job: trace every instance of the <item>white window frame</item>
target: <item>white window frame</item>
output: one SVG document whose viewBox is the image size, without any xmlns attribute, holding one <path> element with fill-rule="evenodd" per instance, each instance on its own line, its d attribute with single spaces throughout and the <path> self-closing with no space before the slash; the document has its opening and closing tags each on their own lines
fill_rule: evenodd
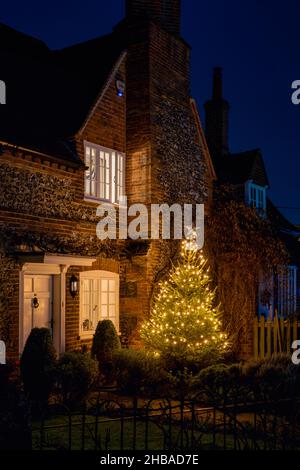
<svg viewBox="0 0 300 470">
<path fill-rule="evenodd" d="M 92 338 L 96 330 L 84 331 L 82 327 L 84 319 L 84 306 L 83 283 L 84 280 L 94 280 L 99 281 L 99 285 L 101 286 L 101 280 L 115 280 L 115 318 L 103 317 L 101 315 L 101 310 L 102 302 L 101 297 L 103 293 L 100 286 L 99 293 L 99 297 L 96 305 L 100 307 L 100 313 L 98 310 L 98 316 L 97 323 L 101 320 L 108 319 L 112 319 L 113 323 L 119 335 L 119 298 L 120 294 L 119 283 L 119 274 L 107 271 L 97 270 L 91 271 L 84 271 L 80 273 L 80 313 L 79 330 L 79 334 L 80 338 Z M 108 303 L 102 305 L 109 305 L 109 301 Z M 95 323 L 95 330 L 97 325 Z M 108 294 L 108 291 L 104 292 Z"/>
<path fill-rule="evenodd" d="M 92 152 L 95 159 L 95 174 L 94 187 L 93 189 L 91 180 L 87 183 L 90 170 L 88 168 L 85 172 L 84 179 L 84 200 L 95 202 L 104 201 L 109 202 L 114 204 L 118 204 L 121 196 L 125 196 L 125 154 L 119 151 L 84 141 L 84 153 L 86 166 L 89 167 L 91 160 L 91 154 Z M 88 148 L 90 151 L 90 155 L 88 155 Z M 89 186 L 89 190 L 87 192 L 87 186 Z"/>
<path fill-rule="evenodd" d="M 256 184 L 252 181 L 248 181 L 246 184 L 246 204 L 257 209 L 257 210 L 266 211 L 266 187 L 261 186 Z"/>
</svg>

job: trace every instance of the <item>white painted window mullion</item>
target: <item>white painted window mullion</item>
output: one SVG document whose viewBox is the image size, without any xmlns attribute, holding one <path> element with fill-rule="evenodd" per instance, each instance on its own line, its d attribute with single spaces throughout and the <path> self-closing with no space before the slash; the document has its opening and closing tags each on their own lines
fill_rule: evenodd
<svg viewBox="0 0 300 470">
<path fill-rule="evenodd" d="M 120 196 L 124 195 L 125 181 L 125 155 L 115 150 L 114 150 L 85 142 L 85 163 L 88 168 L 85 173 L 85 186 L 84 188 L 85 196 L 92 199 L 109 201 L 113 203 L 119 202 Z"/>
</svg>

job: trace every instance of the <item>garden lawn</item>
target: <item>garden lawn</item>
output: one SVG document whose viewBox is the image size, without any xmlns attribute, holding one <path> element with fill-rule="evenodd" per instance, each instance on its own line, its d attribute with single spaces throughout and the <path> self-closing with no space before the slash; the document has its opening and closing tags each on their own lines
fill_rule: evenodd
<svg viewBox="0 0 300 470">
<path fill-rule="evenodd" d="M 82 450 L 139 450 L 160 451 L 168 449 L 169 445 L 169 426 L 165 425 L 159 425 L 152 421 L 148 422 L 148 437 L 146 440 L 146 425 L 145 421 L 137 420 L 136 425 L 136 430 L 134 436 L 134 427 L 132 418 L 125 418 L 123 432 L 123 449 L 121 445 L 121 423 L 119 419 L 98 418 L 97 443 L 95 443 L 95 438 L 96 420 L 94 416 L 87 415 L 86 420 L 83 426 L 82 415 L 73 415 L 71 418 L 71 431 L 69 434 L 69 417 L 60 416 L 56 415 L 45 420 L 43 435 L 43 450 Z M 171 434 L 172 450 L 193 449 L 191 429 L 183 431 L 183 438 L 180 429 L 180 425 L 172 424 Z M 213 449 L 213 434 L 211 430 L 207 430 L 202 432 L 194 431 L 194 448 Z M 40 422 L 35 421 L 33 425 L 32 439 L 33 445 L 33 450 L 39 450 L 41 443 L 41 429 Z M 215 448 L 222 449 L 224 444 L 224 437 L 221 430 L 216 430 L 215 439 Z M 234 440 L 232 434 L 226 435 L 226 449 L 230 450 L 234 448 Z"/>
</svg>

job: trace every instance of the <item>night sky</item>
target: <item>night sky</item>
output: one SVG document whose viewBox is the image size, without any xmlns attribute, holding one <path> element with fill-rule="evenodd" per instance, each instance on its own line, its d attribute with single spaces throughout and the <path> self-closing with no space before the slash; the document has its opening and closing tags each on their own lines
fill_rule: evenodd
<svg viewBox="0 0 300 470">
<path fill-rule="evenodd" d="M 295 80 L 300 80 L 300 0 L 287 0 L 283 2 L 274 2 L 270 0 L 209 0 L 182 0 L 182 36 L 192 47 L 192 94 L 196 99 L 203 119 L 203 103 L 211 96 L 211 68 L 221 65 L 224 69 L 224 94 L 231 104 L 230 121 L 230 139 L 231 151 L 240 151 L 258 147 L 262 149 L 271 185 L 270 195 L 276 205 L 299 208 L 299 210 L 284 210 L 285 215 L 296 223 L 300 223 L 300 199 L 299 178 L 300 168 L 299 141 L 300 107 L 291 103 L 291 83 Z M 86 0 L 79 2 L 60 0 L 39 1 L 33 0 L 19 1 L 1 2 L 0 20 L 8 25 L 45 41 L 50 48 L 59 48 L 108 33 L 124 14 L 125 0 Z"/>
</svg>

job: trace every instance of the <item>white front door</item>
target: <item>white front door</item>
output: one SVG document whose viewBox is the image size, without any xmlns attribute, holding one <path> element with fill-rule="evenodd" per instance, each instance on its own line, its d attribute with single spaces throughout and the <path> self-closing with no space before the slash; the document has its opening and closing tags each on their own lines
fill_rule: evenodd
<svg viewBox="0 0 300 470">
<path fill-rule="evenodd" d="M 37 327 L 39 328 L 44 327 L 49 328 L 52 335 L 53 323 L 53 303 L 52 299 L 53 287 L 53 277 L 50 275 L 24 275 L 24 307 L 23 330 L 23 344 L 24 346 L 32 328 Z"/>
</svg>

